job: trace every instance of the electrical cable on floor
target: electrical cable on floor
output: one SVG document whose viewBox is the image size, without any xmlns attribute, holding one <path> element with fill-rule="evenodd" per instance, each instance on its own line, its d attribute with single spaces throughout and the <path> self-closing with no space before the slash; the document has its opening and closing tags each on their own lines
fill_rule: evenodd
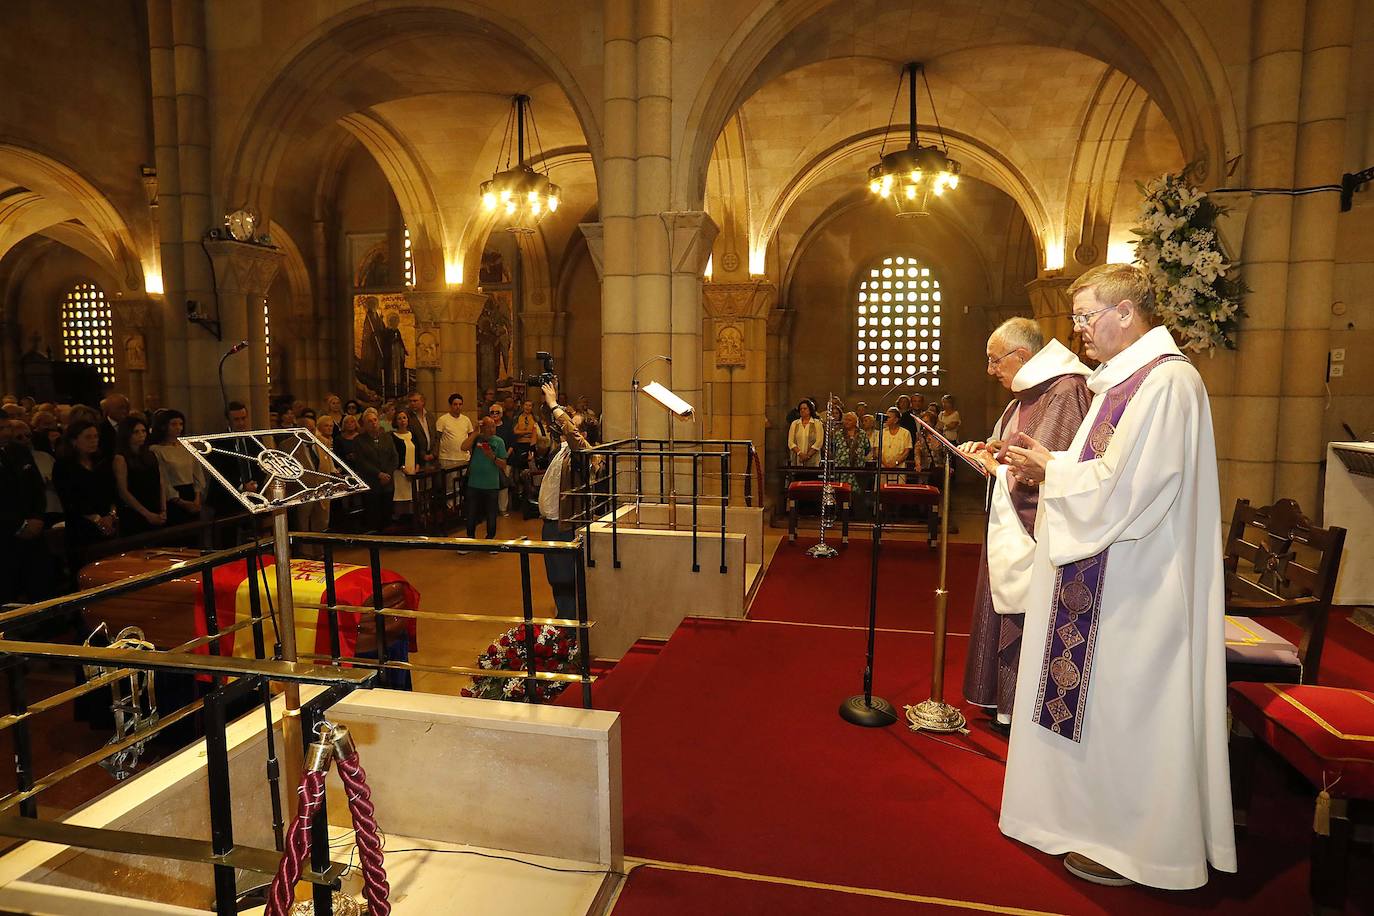
<svg viewBox="0 0 1374 916">
<path fill-rule="evenodd" d="M 618 877 L 625 877 L 627 873 L 617 872 L 606 869 L 581 869 L 552 866 L 512 857 L 472 850 L 437 849 L 420 847 L 412 848 L 391 849 L 383 847 L 387 856 L 405 853 L 428 853 L 462 855 L 467 855 L 525 865 L 547 871 L 572 874 L 605 875 L 614 875 Z M 353 867 L 353 857 L 356 848 L 350 852 L 350 863 L 344 873 L 345 877 Z"/>
<path fill-rule="evenodd" d="M 929 732 L 921 730 L 915 730 L 917 734 L 922 735 L 938 743 L 969 752 L 1001 764 L 1005 765 L 1005 759 L 977 748 L 959 744 L 939 738 Z M 965 735 L 970 733 L 966 730 L 964 730 Z"/>
</svg>

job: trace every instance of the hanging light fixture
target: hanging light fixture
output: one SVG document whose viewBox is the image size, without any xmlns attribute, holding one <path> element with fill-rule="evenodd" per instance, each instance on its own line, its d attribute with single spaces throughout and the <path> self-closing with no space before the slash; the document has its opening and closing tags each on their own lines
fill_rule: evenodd
<svg viewBox="0 0 1374 916">
<path fill-rule="evenodd" d="M 927 213 L 931 196 L 940 196 L 958 186 L 960 163 L 949 156 L 923 66 L 917 63 L 907 63 L 899 80 L 898 96 L 904 79 L 909 88 L 909 142 L 906 148 L 884 154 L 886 134 L 878 163 L 868 170 L 869 191 L 875 196 L 892 202 L 899 217 L 913 217 Z M 917 134 L 916 80 L 918 75 L 926 82 L 926 88 L 941 145 L 920 146 Z M 890 116 L 886 131 L 891 132 L 892 121 Z M 895 114 L 896 98 L 892 107 Z"/>
<path fill-rule="evenodd" d="M 535 170 L 525 162 L 526 120 L 531 128 L 541 159 L 543 154 L 528 95 L 515 95 L 513 99 L 497 161 L 499 166 L 504 162 L 504 169 L 494 172 L 492 178 L 480 184 L 480 194 L 484 211 L 509 219 L 514 227 L 530 228 L 546 214 L 556 211 L 560 203 L 561 189 L 549 180 L 546 174 Z M 511 160 L 512 152 L 516 158 L 513 166 Z"/>
</svg>

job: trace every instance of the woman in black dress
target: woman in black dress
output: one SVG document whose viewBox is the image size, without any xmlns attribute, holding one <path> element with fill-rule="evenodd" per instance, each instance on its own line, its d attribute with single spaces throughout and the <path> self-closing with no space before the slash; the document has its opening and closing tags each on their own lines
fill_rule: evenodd
<svg viewBox="0 0 1374 916">
<path fill-rule="evenodd" d="M 70 424 L 64 436 L 63 456 L 54 465 L 54 483 L 63 507 L 65 519 L 65 537 L 71 571 L 74 577 L 83 565 L 88 547 L 92 544 L 114 538 L 118 530 L 115 481 L 111 465 L 100 457 L 99 432 L 97 424 L 88 420 L 79 420 Z"/>
<path fill-rule="evenodd" d="M 119 502 L 118 511 L 121 535 L 130 535 L 165 526 L 167 521 L 166 490 L 158 460 L 149 447 L 147 423 L 141 418 L 128 417 L 119 424 L 113 468 Z"/>
</svg>

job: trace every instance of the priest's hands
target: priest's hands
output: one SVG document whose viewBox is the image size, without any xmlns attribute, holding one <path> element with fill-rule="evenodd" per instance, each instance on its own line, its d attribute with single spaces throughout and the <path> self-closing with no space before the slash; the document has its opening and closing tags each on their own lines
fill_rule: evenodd
<svg viewBox="0 0 1374 916">
<path fill-rule="evenodd" d="M 990 473 L 995 473 L 999 463 L 992 448 L 1000 443 L 992 443 L 973 441 L 968 442 L 961 443 L 956 447 L 959 451 L 983 464 Z"/>
<path fill-rule="evenodd" d="M 1045 478 L 1046 467 L 1051 457 L 1051 452 L 1035 439 L 1024 433 L 1017 433 L 1006 449 L 1006 463 L 1011 467 L 1011 472 L 1017 481 L 1025 484 L 1038 486 Z"/>
</svg>

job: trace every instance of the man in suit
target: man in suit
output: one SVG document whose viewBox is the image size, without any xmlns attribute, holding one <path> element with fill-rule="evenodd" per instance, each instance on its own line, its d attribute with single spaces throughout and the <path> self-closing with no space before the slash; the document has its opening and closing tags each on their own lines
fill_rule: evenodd
<svg viewBox="0 0 1374 916">
<path fill-rule="evenodd" d="M 211 464 L 236 492 L 245 493 L 257 492 L 266 476 L 254 458 L 262 450 L 262 446 L 250 437 L 243 435 L 227 440 L 218 440 L 217 450 L 210 455 Z M 221 519 L 242 513 L 244 509 L 234 494 L 221 485 L 211 484 L 207 495 L 216 519 Z M 231 400 L 225 409 L 229 432 L 245 434 L 251 430 L 248 408 L 241 402 Z M 238 542 L 240 532 L 237 526 L 217 526 L 215 533 L 215 544 L 222 549 L 233 546 Z"/>
<path fill-rule="evenodd" d="M 411 412 L 410 430 L 414 441 L 416 456 L 419 463 L 423 465 L 433 461 L 437 450 L 434 444 L 434 434 L 435 430 L 432 418 L 428 415 L 424 396 L 417 389 L 408 394 L 408 405 Z"/>
<path fill-rule="evenodd" d="M 46 597 L 40 572 L 47 569 L 46 554 L 42 540 L 46 500 L 44 483 L 26 442 L 6 442 L 0 449 L 0 603 L 23 599 L 36 600 Z M 5 435 L 9 436 L 12 426 L 22 426 L 27 431 L 26 425 L 4 420 Z"/>
<path fill-rule="evenodd" d="M 122 394 L 111 394 L 99 402 L 104 421 L 98 425 L 100 454 L 105 461 L 112 461 L 116 449 L 119 424 L 128 417 L 131 407 L 129 399 Z"/>
<path fill-rule="evenodd" d="M 370 531 L 379 532 L 385 529 L 390 521 L 394 497 L 394 476 L 398 468 L 399 460 L 392 436 L 383 433 L 380 427 L 380 418 L 376 408 L 368 408 L 362 415 L 362 430 L 354 442 L 349 458 L 351 466 L 370 489 L 363 497 L 367 524 Z"/>
</svg>

